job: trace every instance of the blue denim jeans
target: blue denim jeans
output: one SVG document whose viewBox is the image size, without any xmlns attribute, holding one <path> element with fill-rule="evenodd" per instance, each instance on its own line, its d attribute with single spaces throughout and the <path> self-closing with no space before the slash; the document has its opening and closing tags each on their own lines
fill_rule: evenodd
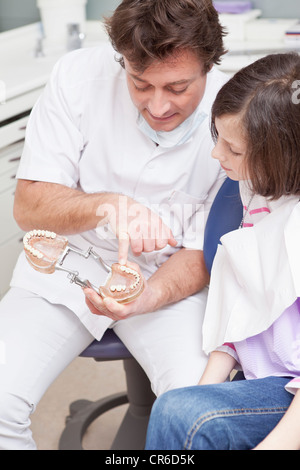
<svg viewBox="0 0 300 470">
<path fill-rule="evenodd" d="M 213 385 L 195 386 L 172 390 L 160 396 L 154 404 L 149 422 L 146 445 L 146 450 L 248 450 L 252 449 L 265 438 L 278 423 L 291 403 L 293 396 L 284 389 L 285 384 L 291 379 L 276 377 L 270 377 L 262 379 L 234 381 Z"/>
</svg>

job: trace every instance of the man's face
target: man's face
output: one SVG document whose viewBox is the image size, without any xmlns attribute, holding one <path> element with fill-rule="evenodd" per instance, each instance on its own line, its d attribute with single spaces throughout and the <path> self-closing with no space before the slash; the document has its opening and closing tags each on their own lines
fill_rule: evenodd
<svg viewBox="0 0 300 470">
<path fill-rule="evenodd" d="M 136 72 L 128 60 L 124 57 L 125 68 L 127 76 L 128 89 L 132 100 L 134 104 L 153 130 L 158 131 L 172 131 L 188 118 L 194 111 L 200 102 L 204 94 L 206 83 L 206 75 L 203 71 L 203 65 L 193 52 L 185 50 L 179 55 L 173 56 L 162 62 L 154 62 L 141 74 Z"/>
</svg>

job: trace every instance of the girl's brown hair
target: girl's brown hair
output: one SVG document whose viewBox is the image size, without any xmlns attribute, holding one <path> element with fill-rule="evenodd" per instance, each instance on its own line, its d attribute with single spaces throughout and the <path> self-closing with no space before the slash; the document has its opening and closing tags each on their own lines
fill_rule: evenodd
<svg viewBox="0 0 300 470">
<path fill-rule="evenodd" d="M 214 118 L 227 114 L 231 115 L 240 114 L 242 126 L 244 130 L 247 143 L 247 153 L 245 161 L 253 192 L 272 199 L 277 199 L 284 195 L 300 195 L 300 102 L 296 95 L 295 85 L 300 84 L 300 55 L 292 53 L 269 55 L 242 69 L 224 85 L 217 95 L 212 111 L 212 134 L 215 140 L 218 136 Z"/>
<path fill-rule="evenodd" d="M 162 61 L 174 54 L 186 49 L 193 50 L 204 64 L 204 73 L 208 71 L 213 64 L 219 64 L 221 56 L 225 53 L 223 42 L 224 31 L 220 24 L 218 14 L 214 8 L 211 0 L 123 0 L 121 4 L 117 7 L 112 17 L 105 20 L 105 25 L 114 49 L 127 59 L 141 74 L 154 60 Z M 119 60 L 124 67 L 123 57 Z"/>
</svg>

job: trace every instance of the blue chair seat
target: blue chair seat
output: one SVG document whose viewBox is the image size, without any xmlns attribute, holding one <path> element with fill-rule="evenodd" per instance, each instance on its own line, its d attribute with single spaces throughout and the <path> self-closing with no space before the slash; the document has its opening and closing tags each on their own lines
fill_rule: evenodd
<svg viewBox="0 0 300 470">
<path fill-rule="evenodd" d="M 98 362 L 99 361 L 121 360 L 133 358 L 131 354 L 124 345 L 112 329 L 108 329 L 105 333 L 101 341 L 94 340 L 91 345 L 80 354 L 81 357 L 90 357 L 97 358 Z"/>
</svg>

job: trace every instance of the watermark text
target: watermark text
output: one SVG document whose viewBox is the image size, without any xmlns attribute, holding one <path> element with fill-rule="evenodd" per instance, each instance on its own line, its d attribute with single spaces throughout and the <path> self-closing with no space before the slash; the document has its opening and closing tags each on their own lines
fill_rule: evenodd
<svg viewBox="0 0 300 470">
<path fill-rule="evenodd" d="M 295 80 L 292 85 L 292 89 L 295 90 L 292 94 L 292 100 L 293 104 L 299 104 L 300 102 L 300 80 Z"/>
</svg>

